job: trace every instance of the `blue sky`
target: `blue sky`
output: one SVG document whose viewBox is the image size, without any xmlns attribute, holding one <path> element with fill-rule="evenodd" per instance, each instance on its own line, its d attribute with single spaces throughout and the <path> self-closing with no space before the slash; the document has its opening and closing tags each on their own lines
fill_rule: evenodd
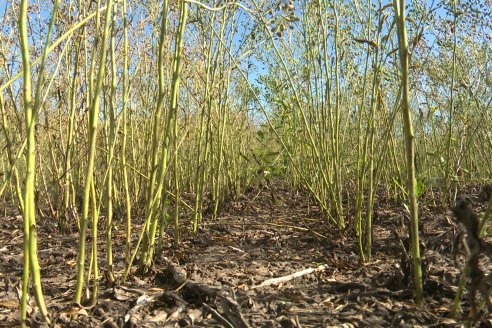
<svg viewBox="0 0 492 328">
<path fill-rule="evenodd" d="M 248 76 L 250 81 L 255 85 L 257 85 L 256 81 L 259 75 L 263 74 L 267 72 L 267 67 L 261 62 L 257 60 L 253 60 L 253 64 L 257 67 L 253 70 L 248 70 Z M 436 3 L 440 2 L 441 0 L 419 0 L 415 1 L 408 1 L 409 4 L 416 3 L 422 3 L 420 1 L 426 1 L 427 6 L 430 7 L 434 2 L 434 8 Z M 6 6 L 11 2 L 6 0 L 0 0 L 0 15 L 3 16 Z M 447 15 L 447 12 L 442 8 L 435 11 L 439 17 L 443 17 Z M 239 31 L 235 38 L 236 43 L 240 41 L 240 34 L 245 31 L 240 27 Z M 433 34 L 427 33 L 426 36 L 428 41 L 432 42 L 434 38 Z M 44 19 L 48 19 L 49 13 L 45 11 L 40 15 Z M 383 2 L 383 5 L 389 4 L 391 1 L 387 0 Z M 44 40 L 36 40 L 32 42 L 40 43 L 44 42 Z M 247 63 L 243 63 L 242 67 L 244 68 Z M 372 0 L 379 5 L 380 2 Z M 194 6 L 192 3 L 190 6 Z M 37 24 L 33 24 L 34 26 Z M 487 1 L 483 0 L 481 1 Z"/>
</svg>

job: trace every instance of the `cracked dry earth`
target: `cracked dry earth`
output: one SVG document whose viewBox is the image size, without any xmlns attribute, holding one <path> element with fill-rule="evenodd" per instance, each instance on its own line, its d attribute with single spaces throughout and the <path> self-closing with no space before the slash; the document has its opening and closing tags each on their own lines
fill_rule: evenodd
<svg viewBox="0 0 492 328">
<path fill-rule="evenodd" d="M 227 205 L 217 220 L 206 220 L 197 235 L 184 233 L 180 247 L 174 247 L 169 235 L 163 258 L 156 261 L 151 273 L 145 277 L 131 276 L 126 283 L 109 287 L 104 278 L 105 253 L 99 255 L 101 274 L 99 302 L 92 308 L 78 308 L 71 303 L 75 283 L 77 234 L 59 235 L 50 220 L 39 221 L 39 253 L 44 291 L 54 326 L 63 327 L 356 327 L 461 327 L 469 308 L 466 289 L 458 316 L 454 321 L 449 316 L 465 260 L 462 249 L 455 260 L 452 251 L 454 237 L 459 230 L 447 209 L 433 205 L 426 194 L 421 201 L 420 217 L 423 224 L 421 238 L 425 254 L 425 307 L 418 307 L 413 304 L 412 284 L 404 249 L 407 239 L 405 211 L 402 205 L 386 201 L 382 193 L 375 204 L 372 260 L 360 264 L 354 231 L 338 232 L 327 222 L 321 220 L 316 206 L 308 203 L 306 195 L 278 186 L 271 191 L 254 189 Z M 6 216 L 0 220 L 0 327 L 17 326 L 19 312 L 18 299 L 22 269 L 22 221 L 20 216 Z M 114 234 L 116 271 L 121 273 L 124 253 L 124 233 L 121 229 Z M 476 196 L 478 187 L 471 186 L 466 189 L 476 211 L 485 209 Z M 480 318 L 470 325 L 480 327 L 492 327 L 492 319 L 482 310 Z M 34 300 L 30 298 L 30 326 L 39 326 Z M 481 265 L 487 273 L 492 267 L 489 262 L 483 259 Z M 104 252 L 103 235 L 101 230 L 100 252 Z M 282 281 L 269 279 L 291 277 Z"/>
</svg>

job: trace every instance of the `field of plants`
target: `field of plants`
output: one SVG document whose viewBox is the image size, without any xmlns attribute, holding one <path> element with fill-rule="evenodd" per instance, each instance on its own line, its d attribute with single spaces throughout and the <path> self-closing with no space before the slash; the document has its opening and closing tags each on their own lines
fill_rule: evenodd
<svg viewBox="0 0 492 328">
<path fill-rule="evenodd" d="M 492 240 L 489 220 L 492 209 L 492 1 L 488 0 L 310 0 L 146 0 L 0 0 L 0 327 L 50 327 L 432 327 L 492 326 Z"/>
</svg>

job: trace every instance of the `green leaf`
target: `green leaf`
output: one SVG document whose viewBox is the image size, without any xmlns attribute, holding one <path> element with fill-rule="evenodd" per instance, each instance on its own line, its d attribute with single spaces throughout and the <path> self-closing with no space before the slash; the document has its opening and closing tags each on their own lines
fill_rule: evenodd
<svg viewBox="0 0 492 328">
<path fill-rule="evenodd" d="M 410 210 L 407 204 L 405 202 L 403 205 L 408 214 L 410 214 Z"/>
</svg>

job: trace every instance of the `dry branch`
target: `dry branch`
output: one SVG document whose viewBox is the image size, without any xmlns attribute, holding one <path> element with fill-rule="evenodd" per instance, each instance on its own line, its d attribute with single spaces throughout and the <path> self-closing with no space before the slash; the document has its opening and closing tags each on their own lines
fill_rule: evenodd
<svg viewBox="0 0 492 328">
<path fill-rule="evenodd" d="M 311 268 L 296 272 L 292 274 L 286 276 L 269 279 L 264 281 L 258 285 L 252 287 L 252 289 L 254 289 L 268 286 L 272 285 L 276 285 L 282 283 L 287 282 L 296 278 L 298 278 L 308 274 L 324 271 L 326 268 L 326 266 L 322 265 L 316 268 Z"/>
</svg>

